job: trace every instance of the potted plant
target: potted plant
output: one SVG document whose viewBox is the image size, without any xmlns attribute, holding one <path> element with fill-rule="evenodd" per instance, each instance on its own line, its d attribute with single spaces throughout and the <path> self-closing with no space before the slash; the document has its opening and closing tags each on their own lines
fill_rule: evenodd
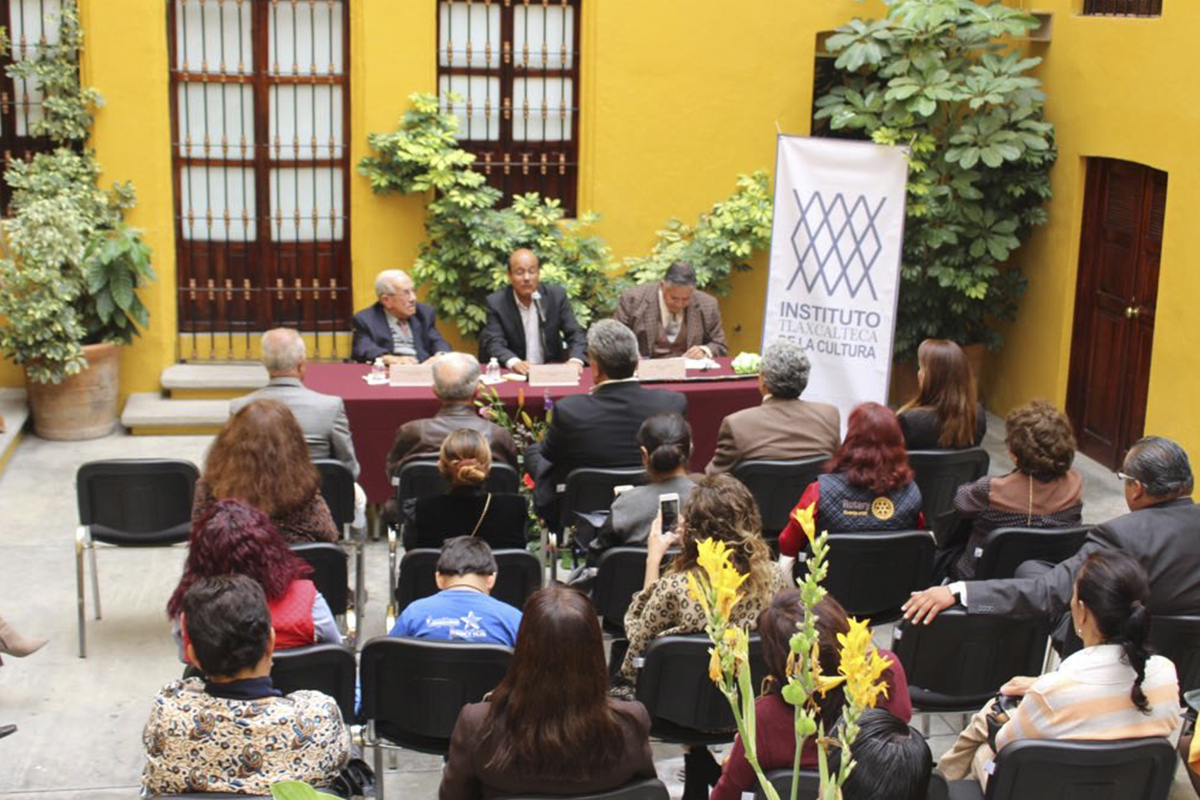
<svg viewBox="0 0 1200 800">
<path fill-rule="evenodd" d="M 1048 220 L 1043 204 L 1050 196 L 1049 171 L 1056 158 L 1052 124 L 1046 121 L 1040 81 L 1030 74 L 1041 58 L 1027 58 L 1011 43 L 1040 24 L 1031 14 L 995 2 L 985 6 L 970 0 L 884 0 L 889 12 L 882 20 L 852 20 L 827 39 L 828 50 L 835 55 L 839 84 L 817 101 L 817 119 L 828 119 L 831 130 L 910 148 L 910 170 L 895 351 L 897 363 L 912 362 L 918 344 L 925 338 L 947 338 L 966 346 L 997 348 L 1003 340 L 993 323 L 1012 320 L 1028 280 L 1008 259 L 1034 229 Z"/>
<path fill-rule="evenodd" d="M 15 161 L 4 175 L 13 192 L 10 218 L 0 224 L 6 244 L 0 266 L 0 353 L 25 367 L 27 394 L 37 434 L 49 439 L 82 439 L 106 435 L 117 425 L 119 343 L 128 343 L 148 321 L 148 314 L 134 290 L 154 278 L 148 248 L 137 231 L 124 225 L 122 212 L 134 204 L 133 188 L 126 183 L 105 191 L 98 186 L 99 168 L 92 152 L 84 147 L 91 127 L 91 107 L 101 102 L 98 93 L 79 84 L 79 59 L 82 37 L 75 1 L 62 4 L 59 42 L 39 44 L 33 57 L 18 61 L 8 68 L 11 77 L 37 81 L 43 93 L 43 118 L 30 121 L 31 135 L 49 137 L 58 147 L 25 161 Z"/>
</svg>

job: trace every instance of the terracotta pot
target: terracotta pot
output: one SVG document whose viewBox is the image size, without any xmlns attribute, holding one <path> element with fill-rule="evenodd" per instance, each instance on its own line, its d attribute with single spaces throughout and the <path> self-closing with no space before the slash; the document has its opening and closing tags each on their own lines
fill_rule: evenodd
<svg viewBox="0 0 1200 800">
<path fill-rule="evenodd" d="M 893 406 L 898 407 L 916 396 L 919 389 L 917 360 L 914 358 L 900 363 L 893 364 L 889 394 L 889 401 Z M 982 342 L 961 346 L 970 367 L 975 377 L 977 390 L 982 400 L 983 367 L 986 349 Z"/>
<path fill-rule="evenodd" d="M 31 382 L 26 378 L 27 395 L 36 434 L 42 438 L 54 440 L 79 440 L 99 438 L 108 435 L 115 429 L 118 419 L 118 384 L 120 345 L 108 343 L 83 346 L 84 354 L 89 366 L 78 374 L 68 377 L 58 384 L 46 384 Z"/>
</svg>

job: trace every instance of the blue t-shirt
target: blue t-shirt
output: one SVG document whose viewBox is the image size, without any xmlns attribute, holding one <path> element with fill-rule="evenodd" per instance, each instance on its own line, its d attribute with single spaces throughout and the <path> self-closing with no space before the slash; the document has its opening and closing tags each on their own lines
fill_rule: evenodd
<svg viewBox="0 0 1200 800">
<path fill-rule="evenodd" d="M 406 608 L 391 631 L 390 636 L 437 639 L 486 644 L 514 645 L 522 615 L 518 609 L 481 592 L 468 589 L 446 589 L 432 596 L 416 600 Z"/>
</svg>

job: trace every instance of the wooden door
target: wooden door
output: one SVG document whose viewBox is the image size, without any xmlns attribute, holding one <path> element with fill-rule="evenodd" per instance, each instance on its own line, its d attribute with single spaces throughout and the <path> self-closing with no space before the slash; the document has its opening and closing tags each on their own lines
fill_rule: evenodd
<svg viewBox="0 0 1200 800">
<path fill-rule="evenodd" d="M 1116 470 L 1129 446 L 1143 435 L 1146 409 L 1158 279 L 1164 226 L 1167 173 L 1135 163 L 1110 159 L 1090 159 L 1088 169 L 1069 381 L 1067 407 L 1082 452 Z"/>
</svg>

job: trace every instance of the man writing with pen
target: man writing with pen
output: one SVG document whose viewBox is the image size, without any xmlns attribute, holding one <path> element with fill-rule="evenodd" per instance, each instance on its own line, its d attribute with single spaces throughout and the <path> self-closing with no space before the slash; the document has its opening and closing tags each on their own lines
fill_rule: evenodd
<svg viewBox="0 0 1200 800">
<path fill-rule="evenodd" d="M 528 374 L 531 365 L 566 361 L 576 364 L 581 371 L 586 359 L 586 336 L 575 318 L 563 287 L 540 283 L 540 268 L 537 256 L 529 249 L 522 248 L 513 252 L 509 258 L 508 275 L 510 286 L 492 293 L 487 299 L 487 322 L 480 339 L 480 361 L 485 364 L 494 357 L 501 365 L 522 375 Z"/>
</svg>

